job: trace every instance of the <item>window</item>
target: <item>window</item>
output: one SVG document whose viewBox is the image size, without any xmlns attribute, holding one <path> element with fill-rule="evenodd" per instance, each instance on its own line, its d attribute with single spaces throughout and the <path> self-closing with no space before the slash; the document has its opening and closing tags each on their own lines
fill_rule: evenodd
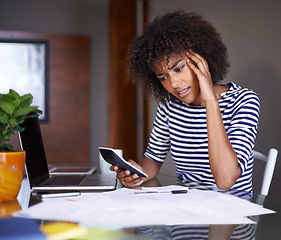
<svg viewBox="0 0 281 240">
<path fill-rule="evenodd" d="M 0 93 L 7 93 L 9 89 L 13 89 L 22 95 L 30 92 L 33 96 L 33 105 L 38 106 L 44 113 L 38 118 L 42 121 L 48 121 L 48 41 L 14 40 L 0 40 Z"/>
</svg>

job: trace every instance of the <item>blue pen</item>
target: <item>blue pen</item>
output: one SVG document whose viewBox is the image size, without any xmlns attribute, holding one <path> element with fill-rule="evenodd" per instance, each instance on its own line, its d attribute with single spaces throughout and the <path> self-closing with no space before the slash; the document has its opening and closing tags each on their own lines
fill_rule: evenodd
<svg viewBox="0 0 281 240">
<path fill-rule="evenodd" d="M 133 193 L 135 194 L 150 194 L 159 193 L 163 193 L 178 194 L 184 194 L 188 192 L 188 190 L 172 190 L 170 191 L 141 191 Z"/>
</svg>

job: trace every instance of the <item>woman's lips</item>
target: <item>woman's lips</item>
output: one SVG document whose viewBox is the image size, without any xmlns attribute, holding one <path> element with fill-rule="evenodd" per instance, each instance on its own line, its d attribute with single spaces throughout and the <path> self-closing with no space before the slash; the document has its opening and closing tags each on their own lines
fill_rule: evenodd
<svg viewBox="0 0 281 240">
<path fill-rule="evenodd" d="M 190 90 L 190 87 L 189 87 L 187 88 L 186 88 L 181 91 L 177 93 L 180 98 L 183 98 L 187 96 Z"/>
</svg>

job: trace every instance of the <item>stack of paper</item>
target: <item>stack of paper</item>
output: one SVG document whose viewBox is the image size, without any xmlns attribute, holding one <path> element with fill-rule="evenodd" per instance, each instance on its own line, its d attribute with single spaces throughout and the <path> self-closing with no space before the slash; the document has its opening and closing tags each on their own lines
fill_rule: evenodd
<svg viewBox="0 0 281 240">
<path fill-rule="evenodd" d="M 18 216 L 39 219 L 43 218 L 49 220 L 66 221 L 70 221 L 82 223 L 92 226 L 99 226 L 113 228 L 123 228 L 140 226 L 157 225 L 199 224 L 243 224 L 254 223 L 246 216 L 251 216 L 271 213 L 275 212 L 267 209 L 261 206 L 240 198 L 234 196 L 213 191 L 195 190 L 190 190 L 186 193 L 182 194 L 156 193 L 140 194 L 135 194 L 138 190 L 124 188 L 112 192 L 83 194 L 78 197 L 51 200 L 43 202 L 24 210 L 20 211 L 14 215 Z M 157 188 L 143 188 L 143 191 L 161 191 L 183 190 L 188 188 L 177 186 L 168 186 Z"/>
</svg>

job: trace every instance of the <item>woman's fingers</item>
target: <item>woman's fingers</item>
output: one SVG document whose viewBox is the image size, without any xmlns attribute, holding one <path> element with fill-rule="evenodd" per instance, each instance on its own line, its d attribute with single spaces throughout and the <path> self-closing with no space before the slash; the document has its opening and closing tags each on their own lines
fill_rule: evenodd
<svg viewBox="0 0 281 240">
<path fill-rule="evenodd" d="M 128 170 L 122 170 L 116 165 L 114 165 L 110 167 L 111 172 L 112 171 L 115 171 L 116 173 L 116 177 L 119 181 L 122 184 L 126 187 L 133 187 L 141 185 L 143 182 L 144 181 L 142 177 L 140 177 L 136 174 L 130 174 L 132 173 Z M 142 170 L 141 166 L 134 161 L 133 160 L 129 160 L 130 163 L 135 167 L 141 170 Z"/>
<path fill-rule="evenodd" d="M 117 172 L 119 169 L 119 167 L 115 165 L 111 165 L 113 166 L 110 166 L 110 170 L 114 172 Z"/>
<path fill-rule="evenodd" d="M 110 168 L 110 170 L 116 172 L 116 177 L 119 181 L 122 184 L 126 187 L 133 187 L 141 185 L 144 181 L 142 177 L 140 177 L 136 174 L 130 174 L 132 173 L 128 170 L 124 170 L 120 169 L 118 165 L 112 165 Z M 141 171 L 143 170 L 141 166 L 134 161 L 132 160 L 127 161 L 129 162 L 135 167 L 141 170 Z"/>
<path fill-rule="evenodd" d="M 130 174 L 131 174 L 129 170 L 125 170 L 121 171 L 123 170 L 118 170 L 116 176 L 118 179 L 121 179 L 125 177 L 130 176 Z"/>
<path fill-rule="evenodd" d="M 126 175 L 122 177 L 118 178 L 120 183 L 127 187 L 133 187 L 141 185 L 143 182 L 143 178 L 140 177 L 136 174 L 132 174 L 134 175 Z"/>
<path fill-rule="evenodd" d="M 192 71 L 194 72 L 198 79 L 200 87 L 201 96 L 203 101 L 207 101 L 207 100 L 216 98 L 214 91 L 214 88 L 210 72 L 209 71 L 209 67 L 207 61 L 200 55 L 191 50 L 190 50 L 186 53 L 188 61 L 187 62 Z"/>
<path fill-rule="evenodd" d="M 192 66 L 192 62 L 194 62 L 193 66 L 195 66 L 196 65 L 199 70 L 204 74 L 209 74 L 207 75 L 211 74 L 209 72 L 209 67 L 207 61 L 200 55 L 191 50 L 190 49 L 187 53 L 187 57 L 191 60 L 193 61 L 189 62 Z"/>
</svg>

